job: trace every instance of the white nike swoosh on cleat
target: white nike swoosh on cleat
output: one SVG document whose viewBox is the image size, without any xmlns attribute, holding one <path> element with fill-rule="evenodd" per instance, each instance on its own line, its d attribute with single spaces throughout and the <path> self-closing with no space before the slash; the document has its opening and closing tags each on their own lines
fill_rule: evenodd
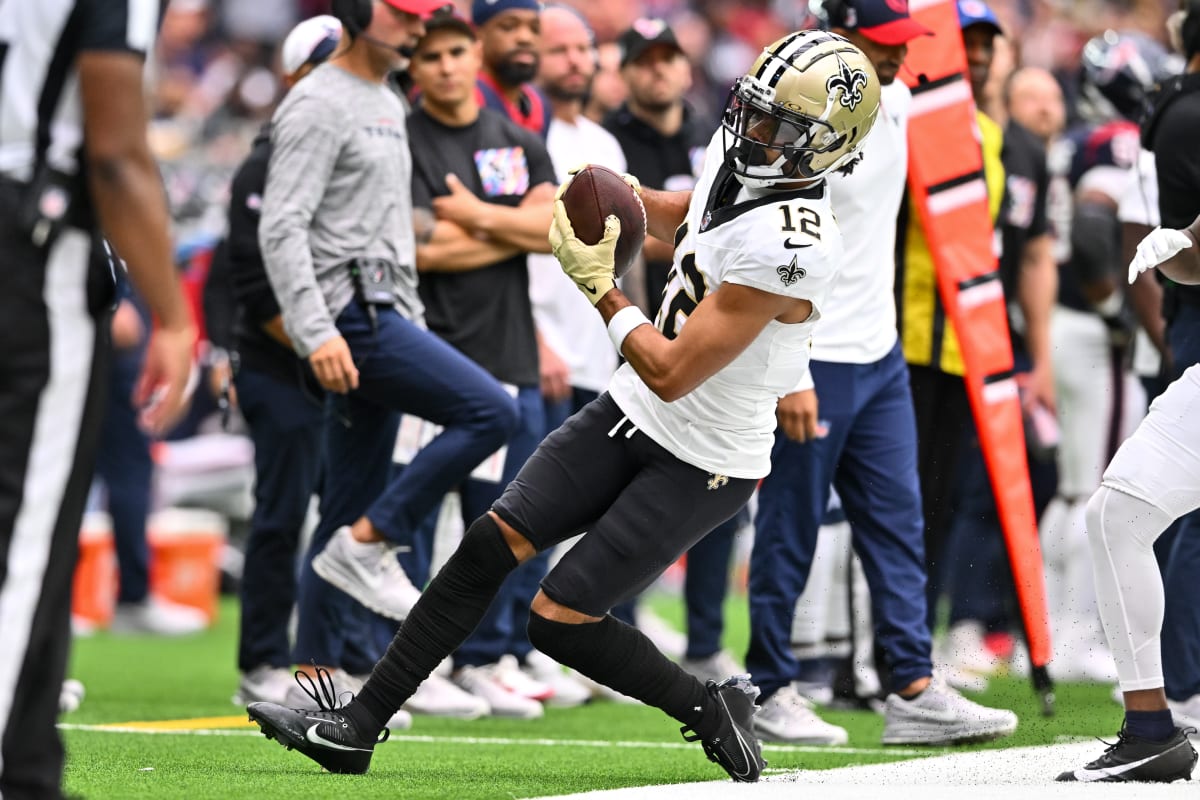
<svg viewBox="0 0 1200 800">
<path fill-rule="evenodd" d="M 720 700 L 726 711 L 730 715 L 731 725 L 735 737 L 741 750 L 746 757 L 746 769 L 738 773 L 738 777 L 745 778 L 749 776 L 753 770 L 755 760 L 749 746 L 737 725 L 733 723 L 732 716 L 727 703 L 723 697 Z"/>
<path fill-rule="evenodd" d="M 305 737 L 309 742 L 338 750 L 356 752 L 368 752 L 366 749 L 349 746 L 330 741 L 321 736 L 316 732 L 321 722 L 318 722 L 307 729 Z"/>
<path fill-rule="evenodd" d="M 1106 777 L 1116 777 L 1160 757 L 1161 753 L 1147 757 L 1141 760 L 1114 767 L 1091 770 L 1086 768 L 1081 768 L 1074 771 L 1074 775 L 1078 781 L 1096 781 Z"/>
</svg>

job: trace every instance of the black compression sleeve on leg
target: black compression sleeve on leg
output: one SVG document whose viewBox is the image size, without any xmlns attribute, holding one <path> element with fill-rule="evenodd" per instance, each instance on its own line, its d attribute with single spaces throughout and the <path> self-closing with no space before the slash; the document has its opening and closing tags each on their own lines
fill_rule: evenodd
<svg viewBox="0 0 1200 800">
<path fill-rule="evenodd" d="M 506 577 L 518 564 L 495 521 L 486 513 L 471 525 L 458 548 L 419 599 L 357 697 L 358 704 L 367 711 L 381 729 L 394 712 L 401 707 L 444 658 L 458 648 L 479 623 Z"/>
<path fill-rule="evenodd" d="M 597 623 L 570 624 L 551 621 L 531 611 L 528 632 L 531 643 L 548 656 L 596 681 L 663 711 L 688 726 L 705 739 L 715 735 L 720 718 L 717 708 L 701 683 L 661 653 L 646 636 L 635 628 L 608 615 Z"/>
</svg>

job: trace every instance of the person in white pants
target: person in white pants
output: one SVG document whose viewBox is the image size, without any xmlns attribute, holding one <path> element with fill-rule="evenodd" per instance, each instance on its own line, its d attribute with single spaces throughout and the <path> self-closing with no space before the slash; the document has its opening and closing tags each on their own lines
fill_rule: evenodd
<svg viewBox="0 0 1200 800">
<path fill-rule="evenodd" d="M 1198 757 L 1187 737 L 1194 729 L 1176 727 L 1165 695 L 1160 641 L 1165 595 L 1152 544 L 1173 520 L 1200 507 L 1200 428 L 1194 414 L 1200 403 L 1200 365 L 1193 365 L 1152 403 L 1149 412 L 1132 436 L 1122 445 L 1103 475 L 1102 484 L 1087 503 L 1086 516 L 1101 621 L 1115 660 L 1126 711 L 1118 742 L 1086 767 L 1063 773 L 1058 779 L 1071 781 L 1128 780 L 1162 782 L 1189 779 Z M 1200 284 L 1199 217 L 1185 230 L 1156 228 L 1139 245 L 1129 269 L 1129 281 L 1156 265 L 1164 275 L 1181 284 Z"/>
</svg>

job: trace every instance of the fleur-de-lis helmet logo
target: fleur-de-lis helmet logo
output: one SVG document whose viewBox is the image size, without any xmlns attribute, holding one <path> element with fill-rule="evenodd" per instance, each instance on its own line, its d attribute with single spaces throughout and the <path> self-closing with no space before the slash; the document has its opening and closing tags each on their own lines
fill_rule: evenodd
<svg viewBox="0 0 1200 800">
<path fill-rule="evenodd" d="M 851 68 L 842 58 L 838 57 L 838 72 L 829 77 L 826 84 L 826 91 L 832 94 L 835 89 L 840 90 L 839 103 L 852 111 L 863 101 L 863 89 L 867 86 L 869 79 L 865 71 Z"/>
</svg>

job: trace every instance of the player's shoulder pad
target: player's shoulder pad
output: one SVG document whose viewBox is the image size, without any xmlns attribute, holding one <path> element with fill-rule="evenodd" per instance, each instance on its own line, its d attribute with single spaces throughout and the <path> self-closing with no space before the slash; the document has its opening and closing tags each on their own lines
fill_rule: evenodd
<svg viewBox="0 0 1200 800">
<path fill-rule="evenodd" d="M 728 208 L 710 217 L 707 226 L 702 222 L 700 239 L 732 256 L 735 270 L 763 286 L 785 293 L 801 289 L 803 280 L 824 280 L 835 270 L 841 251 L 841 238 L 823 187 L 819 192 L 790 192 L 771 195 Z"/>
</svg>

